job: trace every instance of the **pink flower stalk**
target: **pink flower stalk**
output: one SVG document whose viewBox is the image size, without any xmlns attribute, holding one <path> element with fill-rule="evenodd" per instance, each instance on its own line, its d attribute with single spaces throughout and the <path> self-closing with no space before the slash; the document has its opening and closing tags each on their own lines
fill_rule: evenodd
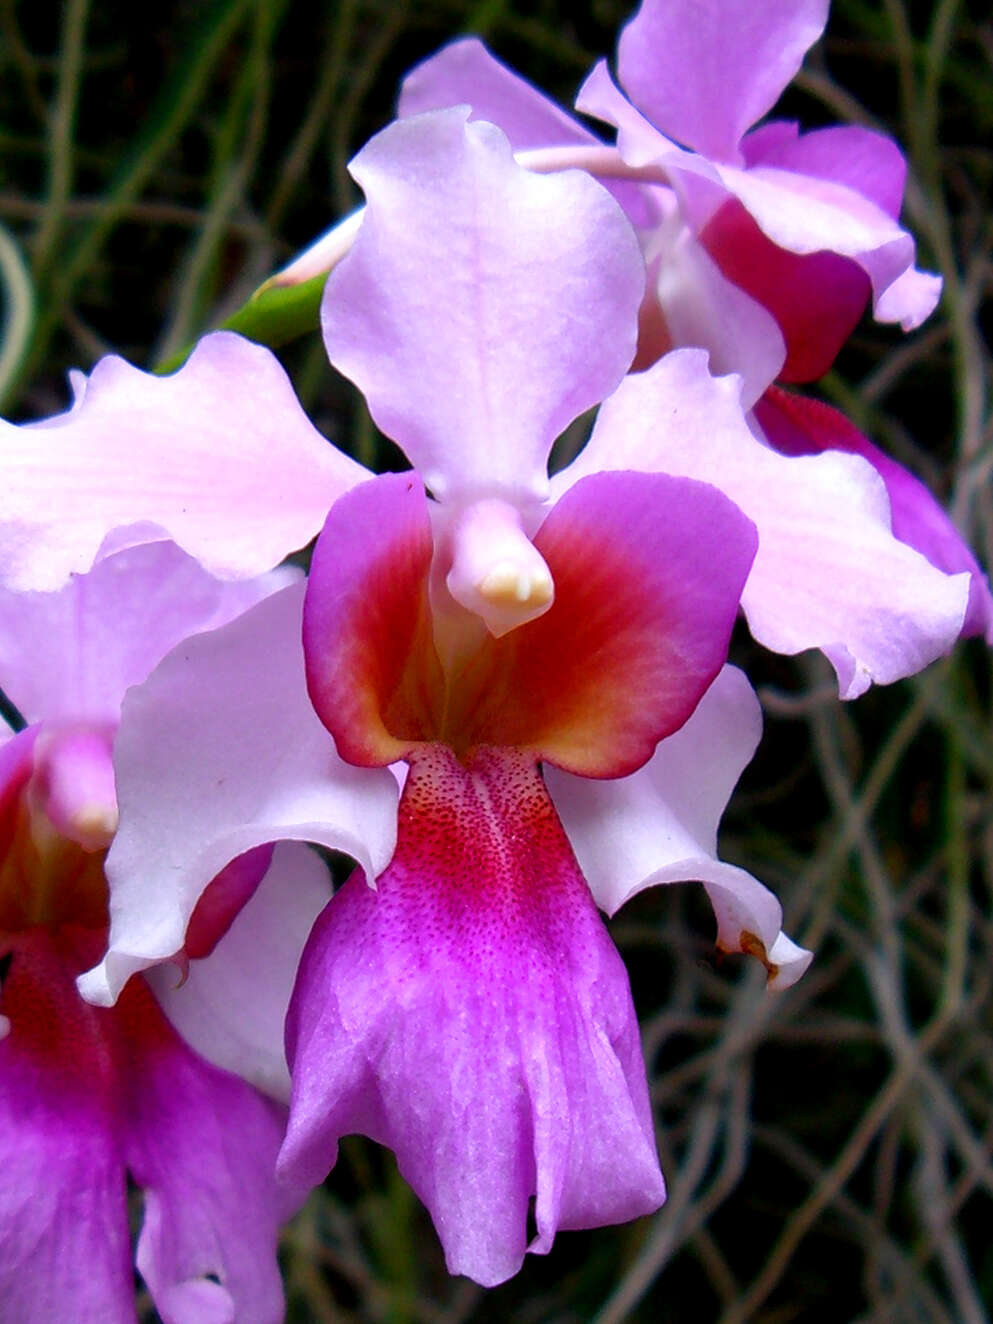
<svg viewBox="0 0 993 1324">
<path fill-rule="evenodd" d="M 286 578 L 221 585 L 172 544 L 158 543 L 119 553 L 53 594 L 0 592 L 0 670 L 5 690 L 31 724 L 17 734 L 4 729 L 0 757 L 0 1313 L 15 1324 L 47 1324 L 54 1319 L 135 1320 L 127 1178 L 144 1193 L 144 1219 L 135 1262 L 167 1324 L 203 1324 L 227 1318 L 271 1324 L 282 1318 L 282 1293 L 274 1251 L 278 1222 L 292 1211 L 294 1199 L 274 1182 L 274 1165 L 286 1112 L 240 1078 L 205 1062 L 175 1031 L 142 975 L 128 982 L 114 1008 L 94 1008 L 81 999 L 74 980 L 104 954 L 109 920 L 105 858 L 117 824 L 112 747 L 123 693 L 189 632 L 224 624 Z M 264 918 L 283 955 L 282 969 L 270 960 L 269 983 L 246 999 L 252 1032 L 232 1028 L 209 1005 L 232 980 L 228 937 L 181 991 L 174 970 L 167 990 L 177 1018 L 214 1042 L 215 1056 L 269 1088 L 283 1088 L 281 1021 L 303 936 L 328 893 L 283 846 L 268 875 L 230 936 L 237 948 Z M 207 894 L 251 892 L 268 867 L 271 849 L 236 862 Z M 230 917 L 206 902 L 192 931 L 190 955 L 203 955 L 221 939 Z M 308 907 L 273 912 L 273 896 L 287 886 L 287 872 L 307 895 Z"/>
</svg>

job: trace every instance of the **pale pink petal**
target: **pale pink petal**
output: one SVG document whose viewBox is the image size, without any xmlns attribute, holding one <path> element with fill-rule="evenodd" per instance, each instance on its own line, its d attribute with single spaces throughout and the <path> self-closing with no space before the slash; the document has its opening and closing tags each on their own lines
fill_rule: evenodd
<svg viewBox="0 0 993 1324">
<path fill-rule="evenodd" d="M 878 321 L 898 323 L 904 331 L 913 330 L 928 318 L 940 301 L 944 279 L 939 275 L 909 267 L 879 293 L 875 301 L 874 314 Z"/>
<path fill-rule="evenodd" d="M 759 528 L 759 549 L 741 601 L 755 638 L 776 651 L 792 654 L 811 647 L 821 647 L 836 668 L 843 697 L 856 697 L 874 681 L 884 683 L 912 674 L 948 650 L 961 629 L 969 588 L 968 575 L 946 576 L 892 535 L 886 487 L 870 465 L 860 457 L 836 453 L 794 458 L 779 455 L 750 434 L 742 413 L 736 379 L 709 377 L 703 352 L 683 349 L 668 355 L 646 373 L 630 376 L 602 408 L 589 444 L 572 465 L 552 481 L 555 495 L 585 475 L 606 469 L 637 468 L 697 478 L 721 488 Z"/>
<path fill-rule="evenodd" d="M 463 104 L 471 107 L 471 119 L 490 121 L 506 134 L 515 153 L 567 145 L 600 145 L 600 140 L 559 106 L 493 56 L 477 38 L 463 38 L 448 45 L 413 69 L 404 79 L 396 113 L 401 118 Z M 601 182 L 619 202 L 634 225 L 647 227 L 655 223 L 656 213 L 650 190 L 630 181 L 603 178 Z"/>
<path fill-rule="evenodd" d="M 741 146 L 750 169 L 761 165 L 839 183 L 872 202 L 894 220 L 898 218 L 902 204 L 906 178 L 906 165 L 902 152 L 892 140 L 875 131 L 857 125 L 839 125 L 800 134 L 795 124 L 779 122 L 767 125 L 749 136 Z"/>
<path fill-rule="evenodd" d="M 57 592 L 13 592 L 0 587 L 0 675 L 4 689 L 28 720 L 116 723 L 126 689 L 142 681 L 172 647 L 193 633 L 217 627 L 300 576 L 289 568 L 234 583 L 217 580 L 173 543 L 161 541 L 131 548 L 98 562 L 88 574 L 75 576 Z"/>
<path fill-rule="evenodd" d="M 724 166 L 718 168 L 724 187 L 736 196 L 768 238 L 794 254 L 832 253 L 853 259 L 867 273 L 873 289 L 875 315 L 879 321 L 899 321 L 904 330 L 913 329 L 929 315 L 940 297 L 941 278 L 914 270 L 915 242 L 883 208 L 844 183 L 764 165 L 746 171 Z M 706 190 L 708 207 L 713 187 L 697 173 L 680 170 L 677 184 L 690 209 L 699 215 L 701 204 L 690 196 L 701 189 Z"/>
<path fill-rule="evenodd" d="M 821 33 L 827 20 L 828 0 L 768 0 L 760 5 L 750 0 L 647 0 L 621 33 L 618 49 L 619 79 L 635 105 L 666 134 L 709 157 L 736 162 L 739 143 L 747 128 L 769 110 L 801 65 L 805 53 Z"/>
<path fill-rule="evenodd" d="M 165 1013 L 184 1039 L 206 1060 L 239 1076 L 278 1099 L 289 1099 L 290 1083 L 283 1042 L 284 1020 L 301 955 L 313 923 L 331 897 L 329 870 L 312 849 L 301 843 L 289 841 L 277 844 L 270 870 L 209 957 L 189 962 L 187 978 L 181 982 L 176 967 L 167 963 L 149 970 L 146 975 Z"/>
<path fill-rule="evenodd" d="M 275 1182 L 275 1161 L 283 1135 L 286 1112 L 243 1081 L 206 1063 L 185 1045 L 166 1022 L 148 989 L 137 981 L 128 988 L 113 1013 L 129 1070 L 121 1077 L 127 1115 L 123 1143 L 129 1172 L 144 1194 L 144 1218 L 136 1253 L 137 1264 L 165 1324 L 277 1324 L 284 1320 L 284 1303 L 276 1250 L 278 1226 L 298 1201 Z"/>
<path fill-rule="evenodd" d="M 788 172 L 798 179 L 805 176 L 835 183 L 871 202 L 895 221 L 900 212 L 907 170 L 902 154 L 890 139 L 859 126 L 836 126 L 774 141 L 769 138 L 750 154 L 750 164 L 765 166 L 776 172 Z M 904 231 L 894 249 L 884 232 L 877 245 L 861 253 L 849 252 L 871 279 L 875 292 L 875 315 L 878 321 L 900 323 L 904 330 L 912 330 L 928 317 L 939 300 L 942 284 L 941 277 L 914 269 L 914 244 Z M 818 230 L 825 250 L 842 252 L 831 239 L 830 228 L 835 224 L 829 216 L 824 218 L 828 231 Z M 851 198 L 839 193 L 840 203 L 851 208 Z M 830 275 L 825 271 L 822 283 L 830 285 Z M 782 242 L 768 227 L 770 237 Z M 794 374 L 792 380 L 804 379 Z M 755 218 L 762 224 L 758 211 Z"/>
<path fill-rule="evenodd" d="M 597 143 L 595 136 L 554 102 L 492 55 L 480 40 L 469 37 L 452 42 L 413 68 L 403 79 L 397 107 L 398 117 L 403 118 L 460 105 L 472 106 L 472 118 L 491 122 L 502 129 L 515 152 L 563 144 Z"/>
<path fill-rule="evenodd" d="M 710 895 L 718 921 L 717 944 L 722 949 L 766 956 L 772 987 L 786 987 L 801 975 L 812 957 L 781 934 L 782 914 L 776 898 L 746 872 L 717 859 L 717 828 L 736 781 L 754 752 L 761 734 L 761 709 L 743 673 L 726 666 L 682 729 L 662 741 L 652 759 L 634 775 L 614 780 L 589 780 L 546 768 L 547 785 L 596 902 L 611 915 L 636 893 L 652 885 L 695 880 L 702 882 Z"/>
<path fill-rule="evenodd" d="M 103 963 L 80 980 L 81 991 L 93 1002 L 112 1002 L 130 974 L 181 950 L 188 922 L 202 890 L 229 861 L 259 844 L 284 838 L 310 840 L 351 854 L 373 878 L 386 864 L 393 850 L 397 786 L 390 772 L 354 768 L 340 761 L 306 694 L 300 637 L 303 584 L 271 596 L 233 623 L 178 646 L 144 684 L 129 691 L 115 748 L 121 823 L 106 865 L 111 888 L 111 942 Z"/>
<path fill-rule="evenodd" d="M 703 229 L 700 241 L 729 282 L 767 309 L 778 325 L 788 353 L 776 376 L 789 381 L 812 381 L 827 371 L 863 313 L 870 295 L 870 281 L 856 261 L 825 252 L 800 255 L 786 251 L 766 237 L 736 198 L 722 206 Z M 721 371 L 736 370 L 730 360 L 723 368 L 712 358 L 712 367 Z M 744 404 L 751 405 L 757 397 L 743 391 Z M 687 337 L 679 343 L 693 344 Z"/>
<path fill-rule="evenodd" d="M 633 358 L 644 270 L 636 239 L 621 210 L 599 184 L 579 171 L 539 177 L 515 165 L 506 136 L 487 122 L 466 123 L 466 107 L 398 120 L 368 143 L 350 167 L 367 196 L 367 213 L 352 251 L 329 276 L 321 315 L 330 361 L 360 387 L 379 426 L 402 446 L 436 498 L 499 494 L 522 505 L 539 501 L 547 494 L 546 460 L 553 441 L 569 422 L 615 387 Z"/>
<path fill-rule="evenodd" d="M 313 538 L 334 498 L 367 475 L 365 470 L 328 443 L 309 423 L 280 364 L 269 351 L 227 331 L 206 336 L 182 368 L 165 378 L 141 372 L 115 356 L 101 360 L 90 375 L 83 398 L 73 409 L 41 427 L 0 424 L 0 565 L 6 583 L 19 590 L 60 588 L 71 572 L 87 572 L 103 550 L 170 537 L 212 572 L 226 578 L 249 577 L 270 569 Z"/>
<path fill-rule="evenodd" d="M 291 1009 L 287 1040 L 295 1083 L 290 1124 L 279 1168 L 303 1184 L 319 1181 L 334 1162 L 339 1137 L 357 1130 L 395 1149 L 400 1170 L 430 1209 L 451 1270 L 492 1286 L 517 1272 L 526 1250 L 547 1253 L 556 1231 L 624 1220 L 656 1209 L 663 1197 L 635 1016 L 624 968 L 603 927 L 532 761 L 510 751 L 484 751 L 468 769 L 437 745 L 412 767 L 403 797 L 398 853 L 374 893 L 357 873 L 332 900 L 308 945 Z M 537 1233 L 529 1248 L 526 1223 L 532 1196 Z"/>
<path fill-rule="evenodd" d="M 51 1324 L 55 1321 L 90 1320 L 108 1324 L 134 1324 L 134 1298 L 124 1170 L 112 1066 L 104 1047 L 99 1012 L 81 1004 L 48 934 L 36 929 L 27 940 L 0 943 L 0 956 L 11 957 L 0 990 L 0 1010 L 10 1023 L 9 1032 L 0 1038 L 0 1317 L 12 1324 Z"/>
<path fill-rule="evenodd" d="M 781 371 L 785 355 L 784 337 L 774 316 L 754 298 L 728 279 L 690 229 L 681 223 L 677 214 L 653 241 L 648 254 L 657 253 L 657 262 L 648 264 L 672 346 L 697 346 L 709 350 L 711 371 L 716 374 L 735 372 L 742 378 L 742 403 L 749 408 Z"/>
<path fill-rule="evenodd" d="M 630 167 L 643 168 L 673 161 L 690 165 L 701 160 L 667 137 L 629 101 L 613 80 L 606 61 L 602 60 L 595 64 L 577 93 L 576 108 L 583 113 L 612 125 L 617 131 L 616 144 L 621 157 Z M 719 184 L 719 175 L 702 161 L 700 167 L 708 169 L 715 184 Z"/>
<path fill-rule="evenodd" d="M 993 643 L 993 596 L 987 579 L 961 534 L 924 484 L 901 465 L 878 449 L 840 412 L 823 403 L 774 389 L 756 407 L 755 416 L 769 442 L 786 455 L 816 454 L 835 449 L 862 455 L 877 471 L 885 483 L 890 502 L 894 536 L 921 553 L 933 565 L 948 573 L 967 572 L 971 575 L 968 607 L 962 627 L 963 636 L 983 634 Z"/>
</svg>

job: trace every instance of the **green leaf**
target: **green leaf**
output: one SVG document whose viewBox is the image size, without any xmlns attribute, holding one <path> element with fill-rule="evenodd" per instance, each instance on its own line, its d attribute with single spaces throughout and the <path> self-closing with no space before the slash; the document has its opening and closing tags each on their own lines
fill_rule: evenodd
<svg viewBox="0 0 993 1324">
<path fill-rule="evenodd" d="M 327 273 L 321 273 L 304 282 L 289 286 L 263 284 L 242 307 L 220 324 L 220 329 L 232 330 L 270 348 L 276 348 L 298 337 L 318 329 L 320 304 Z M 155 372 L 161 375 L 169 374 L 182 366 L 194 348 L 193 343 L 156 365 Z"/>
</svg>

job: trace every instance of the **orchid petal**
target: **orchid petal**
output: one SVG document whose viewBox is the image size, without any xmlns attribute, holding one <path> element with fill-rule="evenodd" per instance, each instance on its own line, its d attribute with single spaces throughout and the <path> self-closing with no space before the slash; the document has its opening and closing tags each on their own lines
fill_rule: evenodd
<svg viewBox="0 0 993 1324">
<path fill-rule="evenodd" d="M 413 68 L 403 79 L 397 109 L 398 118 L 403 118 L 461 105 L 471 106 L 473 119 L 488 121 L 502 128 L 515 152 L 563 144 L 597 143 L 595 136 L 532 85 L 494 57 L 478 38 L 463 38 L 449 44 Z"/>
<path fill-rule="evenodd" d="M 779 172 L 790 172 L 797 180 L 805 176 L 840 184 L 846 191 L 868 200 L 886 216 L 898 218 L 907 171 L 903 155 L 890 139 L 859 126 L 835 126 L 775 142 L 769 141 L 753 162 Z M 875 292 L 874 315 L 880 322 L 898 322 L 905 331 L 913 330 L 929 316 L 938 302 L 943 284 L 940 276 L 914 269 L 914 245 L 909 235 L 900 229 L 900 239 L 893 247 L 884 230 L 875 246 L 859 254 L 849 253 L 870 277 Z M 828 230 L 821 232 L 825 249 L 837 252 L 844 251 L 836 246 L 839 227 L 831 237 L 832 220 L 824 217 Z M 843 205 L 852 206 L 844 194 L 838 196 Z M 831 278 L 826 271 L 823 277 L 826 284 Z M 765 230 L 775 240 L 772 229 Z M 763 224 L 758 211 L 755 219 Z"/>
<path fill-rule="evenodd" d="M 826 252 L 799 255 L 785 250 L 767 238 L 737 199 L 722 206 L 702 231 L 700 241 L 741 298 L 746 293 L 773 317 L 788 352 L 776 375 L 787 381 L 812 381 L 826 372 L 863 313 L 870 295 L 870 281 L 855 261 Z M 740 371 L 729 356 L 722 361 L 710 356 L 714 372 Z M 709 341 L 682 336 L 677 343 L 709 346 Z M 743 390 L 743 404 L 750 408 L 759 396 Z"/>
<path fill-rule="evenodd" d="M 625 970 L 600 921 L 532 761 L 509 750 L 487 750 L 465 768 L 446 748 L 437 745 L 413 763 L 403 798 L 398 852 L 374 893 L 357 873 L 332 900 L 308 944 L 287 1024 L 295 1093 L 279 1170 L 304 1184 L 319 1181 L 334 1162 L 339 1136 L 358 1130 L 395 1149 L 400 1170 L 428 1206 L 444 1246 L 449 1269 L 491 1286 L 516 1273 L 526 1249 L 546 1254 L 558 1228 L 588 1227 L 635 1217 L 656 1208 L 663 1198 L 636 1022 Z M 530 1196 L 538 1234 L 528 1248 L 526 1230 Z"/>
<path fill-rule="evenodd" d="M 606 469 L 639 468 L 696 478 L 721 488 L 759 528 L 759 549 L 741 601 L 755 639 L 778 652 L 795 653 L 810 647 L 821 647 L 837 669 L 842 697 L 856 697 L 874 681 L 884 683 L 912 674 L 948 650 L 961 629 L 968 592 L 967 575 L 946 576 L 892 535 L 886 490 L 872 467 L 859 457 L 837 453 L 795 458 L 779 456 L 750 434 L 740 409 L 738 384 L 734 378 L 711 379 L 703 351 L 675 350 L 644 374 L 631 376 L 601 409 L 591 440 L 575 462 L 552 481 L 558 495 L 584 475 Z"/>
<path fill-rule="evenodd" d="M 436 738 L 432 697 L 440 692 L 442 677 L 434 646 L 427 588 L 433 552 L 432 531 L 423 487 L 413 474 L 386 475 L 347 495 L 332 508 L 313 554 L 303 616 L 303 642 L 308 692 L 316 714 L 332 734 L 341 756 L 357 766 L 382 767 L 404 758 L 416 741 Z"/>
<path fill-rule="evenodd" d="M 111 1067 L 101 1039 L 99 1013 L 81 1004 L 48 934 L 37 930 L 16 946 L 3 983 L 2 1006 L 10 1031 L 0 1038 L 0 1293 L 3 1318 L 19 1324 L 45 1324 L 58 1320 L 97 1320 L 111 1324 L 134 1324 L 133 1279 L 127 1223 L 126 1187 Z"/>
<path fill-rule="evenodd" d="M 477 38 L 463 38 L 448 45 L 413 69 L 404 79 L 398 104 L 398 118 L 461 105 L 470 105 L 472 120 L 486 120 L 498 126 L 506 135 L 515 153 L 574 145 L 601 146 L 600 140 L 559 106 L 493 56 Z M 600 182 L 616 198 L 634 225 L 648 227 L 654 224 L 658 215 L 649 190 L 637 183 L 621 179 L 601 178 Z"/>
<path fill-rule="evenodd" d="M 963 636 L 983 634 L 993 644 L 993 598 L 988 581 L 964 539 L 927 487 L 904 467 L 878 449 L 844 415 L 824 403 L 772 389 L 756 408 L 756 418 L 769 442 L 785 455 L 817 454 L 833 449 L 861 455 L 877 470 L 885 484 L 891 504 L 893 535 L 922 554 L 932 565 L 947 573 L 967 572 L 971 575 L 968 606 L 961 632 Z"/>
<path fill-rule="evenodd" d="M 689 164 L 700 161 L 694 154 L 686 151 L 666 136 L 632 104 L 612 79 L 606 60 L 600 60 L 593 67 L 577 93 L 576 108 L 583 113 L 613 125 L 617 131 L 617 148 L 623 160 L 631 167 L 641 169 L 672 160 Z M 720 179 L 711 168 L 711 174 L 715 183 Z"/>
<path fill-rule="evenodd" d="M 618 49 L 619 78 L 634 104 L 665 133 L 709 157 L 736 162 L 740 140 L 747 128 L 769 110 L 798 70 L 806 52 L 824 29 L 829 0 L 778 0 L 758 5 L 751 0 L 647 0 L 621 32 Z"/>
<path fill-rule="evenodd" d="M 724 189 L 739 200 L 763 232 L 775 244 L 795 254 L 833 253 L 856 261 L 871 281 L 876 319 L 899 321 L 905 331 L 915 328 L 931 313 L 940 296 L 941 278 L 913 269 L 915 246 L 912 237 L 876 203 L 844 183 L 762 164 L 748 171 L 726 166 L 716 167 Z M 668 160 L 667 164 L 682 204 L 698 229 L 703 227 L 717 211 L 717 199 L 712 178 L 697 162 Z"/>
<path fill-rule="evenodd" d="M 127 989 L 114 1013 L 129 1071 L 121 1077 L 127 1098 L 126 1163 L 134 1180 L 144 1191 L 145 1212 L 135 1260 L 165 1324 L 280 1324 L 284 1317 L 283 1294 L 275 1251 L 279 1223 L 299 1201 L 275 1184 L 275 1160 L 283 1134 L 285 1113 L 239 1078 L 217 1070 L 195 1055 L 169 1028 L 148 989 L 137 982 Z"/>
<path fill-rule="evenodd" d="M 838 125 L 799 134 L 796 124 L 768 124 L 749 136 L 742 145 L 749 168 L 762 166 L 839 183 L 872 202 L 892 219 L 897 220 L 902 205 L 907 171 L 903 154 L 890 138 L 858 125 Z"/>
<path fill-rule="evenodd" d="M 187 1043 L 209 1062 L 244 1079 L 275 1098 L 288 1102 L 291 1084 L 283 1044 L 284 1019 L 307 935 L 332 894 L 328 869 L 313 850 L 301 843 L 288 841 L 277 844 L 271 866 L 257 890 L 209 957 L 189 963 L 188 977 L 180 984 L 175 967 L 165 964 L 149 970 L 146 976 L 167 1016 Z"/>
<path fill-rule="evenodd" d="M 596 902 L 611 915 L 632 896 L 652 885 L 700 880 L 710 895 L 718 922 L 717 944 L 723 950 L 765 955 L 772 987 L 786 987 L 800 977 L 811 960 L 810 953 L 796 947 L 781 933 L 782 910 L 772 894 L 743 870 L 717 860 L 717 831 L 720 818 L 738 777 L 753 754 L 761 733 L 761 710 L 743 673 L 726 666 L 683 727 L 660 743 L 654 756 L 642 769 L 624 779 L 592 781 L 547 767 L 545 775 L 549 790 Z"/>
<path fill-rule="evenodd" d="M 772 244 L 799 256 L 835 254 L 859 264 L 871 282 L 877 320 L 899 322 L 905 331 L 915 328 L 931 313 L 940 295 L 941 278 L 914 268 L 914 242 L 896 221 L 904 173 L 902 158 L 889 140 L 865 130 L 839 127 L 798 136 L 792 124 L 765 125 L 743 141 L 746 169 L 682 150 L 630 104 L 612 81 L 602 61 L 590 73 L 577 98 L 577 108 L 616 126 L 620 156 L 633 168 L 660 167 L 678 194 L 684 217 L 701 234 L 733 196 L 738 200 Z"/>
<path fill-rule="evenodd" d="M 711 370 L 716 374 L 735 372 L 742 378 L 742 404 L 748 409 L 778 376 L 785 358 L 784 337 L 774 316 L 755 298 L 727 278 L 690 229 L 677 223 L 652 248 L 659 253 L 655 289 L 672 344 L 699 346 L 709 351 Z"/>
<path fill-rule="evenodd" d="M 321 318 L 331 363 L 359 385 L 380 428 L 400 443 L 436 498 L 500 495 L 522 506 L 540 501 L 547 493 L 546 460 L 553 441 L 569 422 L 616 387 L 633 357 L 644 270 L 635 237 L 619 208 L 598 183 L 579 171 L 539 177 L 515 165 L 506 137 L 491 124 L 466 121 L 468 110 L 462 107 L 395 122 L 373 139 L 352 162 L 351 170 L 368 197 L 366 215 L 352 251 L 329 276 Z"/>
<path fill-rule="evenodd" d="M 12 592 L 0 587 L 0 683 L 28 720 L 65 721 L 116 724 L 126 689 L 142 681 L 170 649 L 193 633 L 218 627 L 299 576 L 298 570 L 281 569 L 248 581 L 226 582 L 217 580 L 171 542 L 155 542 L 122 551 L 101 561 L 85 576 L 76 576 L 56 592 Z"/>
<path fill-rule="evenodd" d="M 75 408 L 41 426 L 0 425 L 0 562 L 6 582 L 15 589 L 56 589 L 74 572 L 87 571 L 106 550 L 170 537 L 220 578 L 242 578 L 265 572 L 313 538 L 334 498 L 367 476 L 366 471 L 328 443 L 307 420 L 277 359 L 266 350 L 229 332 L 207 335 L 178 373 L 163 378 L 147 374 L 112 356 L 97 363 Z"/>
<path fill-rule="evenodd" d="M 101 965 L 80 979 L 81 993 L 93 1002 L 112 1003 L 130 974 L 179 952 L 193 908 L 205 886 L 230 860 L 257 845 L 284 838 L 310 840 L 351 854 L 372 878 L 385 866 L 393 850 L 397 788 L 391 773 L 356 769 L 340 761 L 306 694 L 300 637 L 303 584 L 276 593 L 231 624 L 178 646 L 143 685 L 128 692 L 115 749 L 121 824 L 106 864 L 112 897 L 109 949 Z"/>
</svg>

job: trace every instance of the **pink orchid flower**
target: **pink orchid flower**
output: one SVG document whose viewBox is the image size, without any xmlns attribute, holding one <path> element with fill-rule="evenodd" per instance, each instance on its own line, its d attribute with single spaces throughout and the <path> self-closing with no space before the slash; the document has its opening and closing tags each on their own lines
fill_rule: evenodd
<svg viewBox="0 0 993 1324">
<path fill-rule="evenodd" d="M 4 1319 L 29 1324 L 72 1319 L 135 1321 L 127 1177 L 144 1193 L 144 1216 L 136 1264 L 167 1324 L 204 1324 L 224 1318 L 276 1324 L 284 1309 L 275 1249 L 277 1226 L 296 1202 L 274 1179 L 274 1164 L 285 1126 L 285 1111 L 238 1075 L 281 1094 L 289 1085 L 281 1044 L 282 1020 L 303 938 L 329 892 L 322 865 L 302 846 L 281 845 L 264 880 L 228 935 L 218 893 L 246 895 L 266 872 L 271 850 L 235 862 L 212 891 L 191 932 L 199 956 L 221 942 L 180 990 L 175 973 L 163 985 L 175 1022 L 187 1024 L 237 1076 L 207 1063 L 178 1035 L 142 976 L 129 981 L 114 1008 L 93 1008 L 80 998 L 74 979 L 104 954 L 109 916 L 104 861 L 119 817 L 111 755 L 123 694 L 189 633 L 223 624 L 285 581 L 285 573 L 236 584 L 220 584 L 171 543 L 155 543 L 118 553 L 54 594 L 0 592 L 0 671 L 5 691 L 30 725 L 0 742 L 0 1299 Z M 250 1008 L 248 1032 L 218 1012 L 233 988 L 235 955 L 262 932 L 270 935 L 267 951 L 239 976 L 241 1006 Z"/>
<path fill-rule="evenodd" d="M 645 272 L 636 240 L 615 201 L 584 173 L 539 176 L 519 168 L 501 131 L 451 110 L 391 125 L 352 164 L 369 206 L 353 249 L 329 279 L 322 320 L 331 361 L 361 387 L 376 421 L 405 448 L 417 472 L 373 477 L 317 443 L 270 356 L 227 335 L 209 337 L 175 378 L 154 382 L 115 362 L 97 367 L 77 411 L 30 434 L 37 473 L 56 451 L 76 466 L 126 420 L 146 439 L 120 493 L 96 497 L 137 538 L 144 519 L 182 539 L 216 569 L 245 573 L 269 537 L 308 537 L 317 503 L 328 506 L 307 589 L 291 585 L 225 627 L 182 645 L 127 697 L 117 747 L 122 822 L 106 864 L 114 899 L 108 956 L 80 982 L 91 1000 L 111 1003 L 131 974 L 171 955 L 187 936 L 205 885 L 231 858 L 280 837 L 316 840 L 353 854 L 360 867 L 317 920 L 302 961 L 287 1025 L 294 1088 L 281 1172 L 295 1183 L 322 1179 L 343 1133 L 360 1130 L 389 1145 L 434 1217 L 452 1269 L 493 1284 L 515 1272 L 527 1248 L 528 1203 L 535 1198 L 535 1252 L 547 1251 L 556 1231 L 644 1214 L 663 1199 L 633 1007 L 624 970 L 598 915 L 651 883 L 701 879 L 715 905 L 720 946 L 759 955 L 777 987 L 797 979 L 810 957 L 782 934 L 779 904 L 753 877 L 715 858 L 718 816 L 758 737 L 759 710 L 743 676 L 722 666 L 740 594 L 797 549 L 814 548 L 775 588 L 793 604 L 831 599 L 821 618 L 846 621 L 853 642 L 879 609 L 858 602 L 859 567 L 906 556 L 931 588 L 903 605 L 891 665 L 911 666 L 955 637 L 966 591 L 893 540 L 872 470 L 857 457 L 782 458 L 747 431 L 734 381 L 711 379 L 701 351 L 682 351 L 622 383 L 634 346 Z M 165 437 L 208 438 L 207 473 L 218 483 L 233 456 L 232 417 L 248 434 L 236 483 L 246 510 L 224 508 L 219 489 L 169 509 Z M 41 525 L 21 544 L 21 573 L 52 571 L 99 551 L 103 526 Z M 549 481 L 547 456 L 558 433 L 616 387 L 579 459 Z M 264 512 L 271 451 L 299 442 L 270 525 Z M 777 525 L 762 494 L 780 481 L 796 496 L 804 518 Z M 825 518 L 833 490 L 855 491 L 868 473 L 870 497 Z M 826 545 L 858 583 L 855 591 L 818 563 Z M 689 473 L 704 451 L 714 483 Z"/>
</svg>

